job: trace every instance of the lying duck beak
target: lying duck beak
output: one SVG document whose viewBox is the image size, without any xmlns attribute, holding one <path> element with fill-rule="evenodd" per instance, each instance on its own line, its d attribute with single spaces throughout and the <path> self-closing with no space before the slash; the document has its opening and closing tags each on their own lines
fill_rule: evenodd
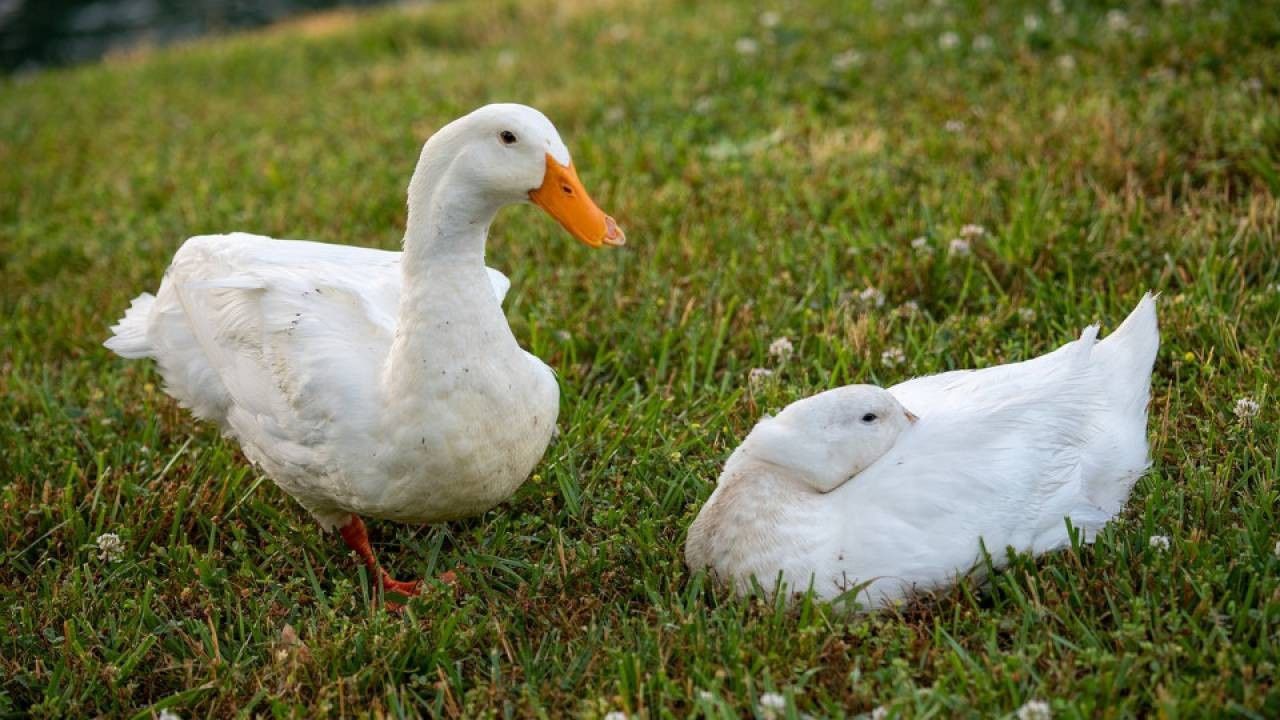
<svg viewBox="0 0 1280 720">
<path fill-rule="evenodd" d="M 625 244 L 625 235 L 612 218 L 604 213 L 589 196 L 578 177 L 572 163 L 567 166 L 561 165 L 548 153 L 546 157 L 546 168 L 542 185 L 529 193 L 530 200 L 553 217 L 575 238 L 587 245 L 598 248 L 604 245 L 620 246 Z"/>
<path fill-rule="evenodd" d="M 914 424 L 919 420 L 919 417 L 904 408 L 904 412 L 909 423 Z"/>
</svg>

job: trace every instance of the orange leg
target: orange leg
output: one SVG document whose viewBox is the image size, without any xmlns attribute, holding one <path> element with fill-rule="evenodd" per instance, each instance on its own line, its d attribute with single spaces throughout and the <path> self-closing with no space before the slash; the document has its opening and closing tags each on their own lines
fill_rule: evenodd
<svg viewBox="0 0 1280 720">
<path fill-rule="evenodd" d="M 406 582 L 395 580 L 379 566 L 368 539 L 365 525 L 358 516 L 352 515 L 350 521 L 338 531 L 347 545 L 359 555 L 369 570 L 378 580 L 383 592 L 390 591 L 407 597 L 416 596 L 420 593 L 420 581 Z M 398 605 L 388 602 L 389 607 L 396 609 Z"/>
</svg>

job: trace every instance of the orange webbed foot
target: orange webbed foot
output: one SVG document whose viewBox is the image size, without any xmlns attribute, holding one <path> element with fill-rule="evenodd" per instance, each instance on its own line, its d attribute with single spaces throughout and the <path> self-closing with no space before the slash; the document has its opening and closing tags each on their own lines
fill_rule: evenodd
<svg viewBox="0 0 1280 720">
<path fill-rule="evenodd" d="M 391 594 L 409 598 L 420 596 L 422 582 L 418 580 L 412 581 L 397 581 L 384 571 L 380 573 L 380 585 L 382 590 L 384 606 L 395 613 L 403 609 L 403 603 L 387 599 L 386 595 Z"/>
<path fill-rule="evenodd" d="M 358 516 L 352 515 L 347 524 L 341 527 L 339 531 L 346 544 L 359 555 L 369 569 L 378 578 L 379 588 L 384 596 L 388 593 L 408 598 L 421 595 L 421 581 L 404 582 L 393 579 L 378 563 L 368 540 L 366 528 Z M 394 611 L 402 610 L 403 604 L 384 598 L 385 607 Z"/>
</svg>

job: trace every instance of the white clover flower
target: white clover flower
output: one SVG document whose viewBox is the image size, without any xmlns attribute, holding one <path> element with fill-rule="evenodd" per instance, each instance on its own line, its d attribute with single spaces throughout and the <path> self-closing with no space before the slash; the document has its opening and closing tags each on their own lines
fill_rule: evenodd
<svg viewBox="0 0 1280 720">
<path fill-rule="evenodd" d="M 1065 72 L 1072 72 L 1076 67 L 1076 59 L 1070 54 L 1061 54 L 1056 59 L 1056 64 L 1059 69 Z"/>
<path fill-rule="evenodd" d="M 1037 317 L 1036 311 L 1032 308 L 1025 307 L 1023 308 L 1019 308 L 1017 312 L 1019 317 L 1023 322 L 1028 323 L 1034 322 Z"/>
<path fill-rule="evenodd" d="M 1130 25 L 1129 19 L 1127 15 L 1124 11 L 1117 9 L 1111 9 L 1106 16 L 1106 24 L 1109 29 L 1116 32 L 1127 30 Z"/>
<path fill-rule="evenodd" d="M 1236 400 L 1233 412 L 1240 421 L 1246 424 L 1259 414 L 1260 410 L 1260 404 L 1252 398 L 1246 396 Z"/>
<path fill-rule="evenodd" d="M 789 360 L 795 350 L 789 338 L 784 336 L 776 339 L 771 343 L 768 349 L 769 355 L 784 363 Z"/>
<path fill-rule="evenodd" d="M 1051 720 L 1052 716 L 1051 708 L 1048 703 L 1040 700 L 1030 700 L 1020 707 L 1015 714 L 1018 720 Z"/>
<path fill-rule="evenodd" d="M 906 360 L 905 352 L 900 347 L 892 347 L 885 350 L 881 353 L 881 362 L 885 367 L 890 368 L 903 364 Z"/>
<path fill-rule="evenodd" d="M 616 124 L 622 121 L 625 117 L 625 113 L 623 109 L 617 106 L 612 106 L 607 109 L 604 115 L 604 120 L 609 124 Z"/>
<path fill-rule="evenodd" d="M 989 35 L 982 34 L 975 37 L 972 42 L 972 46 L 975 51 L 986 52 L 994 49 L 994 41 Z"/>
<path fill-rule="evenodd" d="M 124 550 L 123 544 L 119 536 L 114 533 L 106 533 L 99 535 L 96 539 L 96 544 L 99 550 L 98 555 L 99 559 L 106 562 L 115 562 L 119 561 L 123 554 Z"/>
<path fill-rule="evenodd" d="M 941 34 L 938 39 L 939 47 L 944 50 L 951 50 L 957 47 L 960 42 L 960 38 L 958 34 L 952 31 L 948 31 Z"/>
<path fill-rule="evenodd" d="M 775 11 L 766 11 L 761 13 L 758 19 L 761 26 L 765 28 L 773 28 L 779 25 L 781 21 L 781 14 Z"/>
<path fill-rule="evenodd" d="M 889 716 L 889 711 L 887 707 L 883 706 L 877 706 L 870 714 L 870 720 L 887 720 Z"/>
<path fill-rule="evenodd" d="M 833 68 L 838 71 L 842 71 L 863 65 L 865 59 L 862 53 L 856 50 L 848 50 L 833 57 L 831 64 Z"/>
<path fill-rule="evenodd" d="M 1263 88 L 1263 84 L 1260 78 L 1255 76 L 1247 79 L 1244 84 L 1244 87 L 1251 92 L 1260 92 Z"/>
<path fill-rule="evenodd" d="M 1042 20 L 1038 15 L 1029 13 L 1029 14 L 1024 15 L 1023 22 L 1024 29 L 1025 29 L 1029 32 L 1034 32 L 1038 30 L 1042 27 Z"/>
<path fill-rule="evenodd" d="M 1154 549 L 1161 551 L 1164 551 L 1169 549 L 1171 545 L 1170 537 L 1166 535 L 1154 535 L 1149 538 L 1149 546 Z"/>
<path fill-rule="evenodd" d="M 980 237 L 986 234 L 986 230 L 982 225 L 974 224 L 967 224 L 961 227 L 960 233 L 961 237 L 967 238 Z"/>
<path fill-rule="evenodd" d="M 607 30 L 609 39 L 616 43 L 621 42 L 629 38 L 631 34 L 631 30 L 628 25 L 621 23 L 616 23 Z"/>
<path fill-rule="evenodd" d="M 706 114 L 714 109 L 716 102 L 715 98 L 710 96 L 701 96 L 695 100 L 693 107 L 694 112 L 700 114 Z"/>
<path fill-rule="evenodd" d="M 497 54 L 496 59 L 496 63 L 499 68 L 507 69 L 514 66 L 517 60 L 517 56 L 515 52 L 506 48 Z"/>
<path fill-rule="evenodd" d="M 922 255 L 930 255 L 934 252 L 927 237 L 923 236 L 915 237 L 911 242 L 911 247 Z"/>
<path fill-rule="evenodd" d="M 1050 0 L 1048 6 L 1051 13 L 1055 15 L 1062 15 L 1066 9 L 1062 0 Z"/>
<path fill-rule="evenodd" d="M 950 133 L 957 134 L 963 132 L 965 129 L 965 123 L 961 120 L 953 119 L 947 121 L 944 126 L 945 130 Z"/>
<path fill-rule="evenodd" d="M 958 237 L 952 239 L 949 243 L 948 249 L 950 255 L 962 257 L 968 256 L 971 252 L 970 242 L 963 238 Z"/>
<path fill-rule="evenodd" d="M 759 51 L 759 43 L 755 39 L 748 37 L 740 37 L 735 41 L 734 48 L 740 55 L 749 56 L 756 55 Z"/>
<path fill-rule="evenodd" d="M 880 308 L 885 304 L 885 297 L 883 293 L 873 286 L 868 286 L 858 293 L 858 299 L 864 306 Z"/>
<path fill-rule="evenodd" d="M 774 371 L 770 369 L 758 367 L 750 370 L 748 374 L 748 387 L 752 390 L 758 389 L 770 380 L 774 375 Z"/>
<path fill-rule="evenodd" d="M 182 720 L 181 716 L 176 713 L 171 711 L 168 709 L 162 709 L 158 715 L 156 720 Z"/>
<path fill-rule="evenodd" d="M 1277 541 L 1274 548 L 1273 552 L 1277 559 L 1280 559 L 1280 541 Z"/>
<path fill-rule="evenodd" d="M 712 692 L 705 690 L 699 690 L 697 693 L 698 700 L 706 702 L 710 702 L 714 700 L 715 696 Z"/>
<path fill-rule="evenodd" d="M 772 718 L 775 712 L 785 710 L 787 703 L 786 698 L 782 694 L 770 692 L 762 694 L 759 699 L 759 704 L 762 714 Z"/>
<path fill-rule="evenodd" d="M 912 315 L 919 312 L 919 305 L 917 301 L 909 300 L 901 304 L 897 309 L 897 314 L 904 316 Z"/>
<path fill-rule="evenodd" d="M 628 717 L 626 713 L 621 711 L 612 711 L 604 715 L 603 720 L 627 720 Z"/>
</svg>

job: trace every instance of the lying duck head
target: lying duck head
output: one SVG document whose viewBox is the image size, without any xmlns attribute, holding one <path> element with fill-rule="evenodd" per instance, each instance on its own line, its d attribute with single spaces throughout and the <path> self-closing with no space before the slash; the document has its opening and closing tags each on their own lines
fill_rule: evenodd
<svg viewBox="0 0 1280 720">
<path fill-rule="evenodd" d="M 870 385 L 852 385 L 834 389 L 794 402 L 774 417 L 767 417 L 754 428 L 739 449 L 744 457 L 772 464 L 784 469 L 818 492 L 829 492 L 870 466 L 891 448 L 904 430 L 917 419 L 888 390 Z"/>
<path fill-rule="evenodd" d="M 440 220 L 486 225 L 500 207 L 528 201 L 542 208 L 578 240 L 592 247 L 624 244 L 626 238 L 616 223 L 597 206 L 580 182 L 566 146 L 553 125 L 539 110 L 519 104 L 492 104 L 480 108 L 444 126 L 429 139 L 424 146 L 409 188 L 409 227 L 425 226 L 424 217 L 449 211 L 454 217 Z"/>
</svg>

